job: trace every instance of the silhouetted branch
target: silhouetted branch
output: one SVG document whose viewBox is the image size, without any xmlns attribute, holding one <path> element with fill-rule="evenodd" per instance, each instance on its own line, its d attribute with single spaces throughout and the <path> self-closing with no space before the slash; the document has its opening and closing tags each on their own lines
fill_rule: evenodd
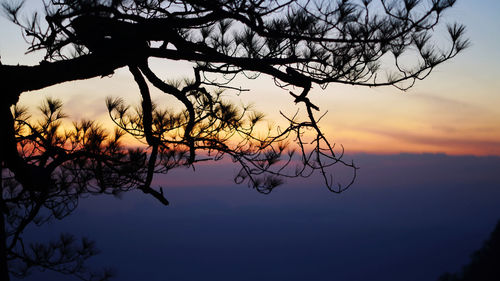
<svg viewBox="0 0 500 281">
<path fill-rule="evenodd" d="M 340 1 L 254 0 L 170 0 L 166 1 L 90 0 L 46 0 L 43 9 L 26 18 L 23 14 L 23 1 L 2 3 L 2 9 L 10 21 L 20 27 L 29 46 L 28 52 L 44 52 L 43 61 L 33 66 L 0 64 L 0 76 L 2 80 L 0 135 L 4 145 L 0 149 L 0 161 L 2 165 L 2 197 L 0 203 L 5 220 L 7 255 L 14 260 L 24 260 L 27 267 L 36 266 L 79 276 L 78 267 L 67 267 L 47 259 L 33 260 L 33 252 L 23 252 L 22 232 L 29 223 L 41 224 L 53 218 L 62 219 L 76 208 L 80 197 L 90 194 L 118 194 L 132 190 L 140 190 L 151 195 L 165 205 L 169 203 L 160 189 L 151 186 L 154 176 L 182 166 L 194 167 L 197 162 L 222 159 L 226 155 L 241 166 L 234 182 L 245 183 L 263 193 L 269 193 L 287 178 L 308 177 L 318 171 L 330 191 L 337 193 L 348 189 L 356 179 L 357 166 L 343 160 L 344 147 L 337 148 L 322 132 L 320 122 L 323 115 L 315 116 L 321 109 L 308 93 L 315 85 L 324 89 L 331 83 L 365 86 L 393 86 L 404 91 L 426 77 L 440 64 L 454 57 L 469 45 L 464 26 L 457 24 L 447 26 L 449 41 L 447 46 L 441 46 L 432 36 L 445 11 L 455 4 L 456 0 L 344 0 Z M 107 98 L 106 103 L 110 117 L 119 129 L 110 134 L 95 122 L 86 120 L 75 122 L 71 129 L 63 130 L 61 123 L 64 117 L 61 102 L 50 98 L 40 107 L 41 121 L 34 122 L 25 108 L 16 105 L 21 93 L 40 89 L 64 82 L 111 75 L 117 68 L 129 67 L 142 97 L 141 106 L 134 110 L 121 98 Z M 233 85 L 238 74 L 252 79 L 265 74 L 293 97 L 296 104 L 305 108 L 306 120 L 282 114 L 288 124 L 283 128 L 259 129 L 265 116 L 247 106 L 238 106 L 224 100 L 223 90 L 242 92 L 242 87 Z M 150 58 L 186 61 L 195 64 L 193 80 L 164 81 L 147 65 Z M 148 82 L 165 94 L 176 98 L 182 105 L 174 110 L 165 110 L 151 101 Z M 137 149 L 126 149 L 119 141 L 126 132 L 146 145 Z M 347 183 L 341 184 L 332 171 L 338 167 L 346 167 L 353 172 Z M 53 246 L 39 250 L 57 252 L 60 248 Z"/>
</svg>

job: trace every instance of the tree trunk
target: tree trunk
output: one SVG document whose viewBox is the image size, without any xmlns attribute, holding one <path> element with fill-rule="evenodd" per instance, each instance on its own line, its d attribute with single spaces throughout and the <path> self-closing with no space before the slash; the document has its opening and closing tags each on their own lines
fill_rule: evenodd
<svg viewBox="0 0 500 281">
<path fill-rule="evenodd" d="M 4 207 L 3 209 L 4 204 L 3 197 L 3 185 L 2 176 L 0 176 L 0 233 L 0 280 L 8 281 L 10 280 L 9 276 L 7 260 L 6 242 L 7 236 L 6 238 L 5 226 Z M 3 160 L 2 154 L 0 152 L 0 164 L 2 164 Z"/>
<path fill-rule="evenodd" d="M 7 156 L 6 150 L 9 149 L 5 139 L 10 122 L 4 118 L 0 118 L 0 139 L 2 139 L 2 143 L 0 146 L 0 280 L 4 280 L 6 281 L 10 280 L 8 269 L 7 258 L 7 238 L 5 228 L 5 215 L 7 211 L 3 196 L 3 169 L 5 165 L 5 161 Z M 0 99 L 0 116 L 2 116 L 5 110 L 9 110 L 10 114 L 10 107 L 5 100 L 3 95 Z"/>
</svg>

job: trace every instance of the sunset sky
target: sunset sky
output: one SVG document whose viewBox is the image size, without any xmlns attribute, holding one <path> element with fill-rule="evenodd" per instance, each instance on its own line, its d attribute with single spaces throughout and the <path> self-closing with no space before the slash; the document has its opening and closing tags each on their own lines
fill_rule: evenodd
<svg viewBox="0 0 500 281">
<path fill-rule="evenodd" d="M 312 99 L 324 111 L 328 110 L 328 115 L 321 123 L 323 130 L 337 143 L 343 144 L 348 153 L 368 153 L 381 154 L 406 152 L 415 153 L 444 153 L 454 155 L 500 155 L 500 71 L 498 65 L 500 58 L 498 50 L 500 43 L 500 20 L 497 13 L 500 9 L 500 2 L 493 0 L 470 1 L 462 0 L 445 14 L 444 22 L 458 22 L 467 25 L 467 35 L 472 43 L 471 47 L 452 60 L 438 67 L 431 76 L 405 93 L 391 87 L 367 88 L 331 84 L 326 90 L 315 89 Z M 36 105 L 46 96 L 61 98 L 65 102 L 66 108 L 72 119 L 96 119 L 105 124 L 110 124 L 104 102 L 105 96 L 123 96 L 133 104 L 140 100 L 137 88 L 129 72 L 121 68 L 111 77 L 100 78 L 63 84 L 44 89 L 36 93 L 24 93 L 20 99 L 23 104 Z M 252 102 L 256 104 L 256 108 L 266 113 L 268 121 L 280 123 L 279 110 L 291 114 L 296 110 L 292 97 L 285 91 L 276 87 L 270 77 L 262 76 L 255 80 L 240 79 L 236 81 L 243 87 L 249 89 L 234 100 L 245 103 Z M 0 53 L 3 64 L 33 64 L 40 60 L 40 54 L 24 55 L 27 46 L 23 41 L 20 30 L 5 19 L 0 18 Z M 169 62 L 154 62 L 152 66 L 166 78 L 172 78 L 192 75 L 189 65 Z M 33 8 L 34 1 L 28 1 L 28 9 Z M 156 100 L 161 101 L 160 94 L 155 94 Z"/>
<path fill-rule="evenodd" d="M 318 172 L 309 177 L 289 179 L 270 194 L 264 195 L 244 183 L 237 186 L 233 180 L 240 167 L 228 160 L 215 165 L 208 161 L 187 169 L 180 168 L 155 177 L 152 187 L 161 187 L 171 204 L 167 207 L 139 190 L 123 193 L 118 196 L 82 196 L 75 211 L 62 221 L 55 220 L 40 227 L 30 224 L 23 233 L 26 242 L 50 241 L 59 233 L 71 233 L 78 237 L 88 237 L 96 241 L 100 254 L 90 260 L 90 268 L 117 267 L 117 280 L 168 280 L 267 281 L 283 280 L 348 281 L 408 281 L 435 280 L 445 272 L 458 272 L 463 264 L 468 264 L 470 254 L 479 249 L 500 217 L 500 51 L 500 0 L 458 0 L 456 6 L 444 13 L 443 23 L 463 23 L 472 45 L 449 62 L 439 66 L 430 76 L 404 93 L 392 87 L 367 88 L 331 84 L 325 91 L 316 86 L 311 94 L 311 101 L 329 114 L 319 123 L 325 134 L 335 142 L 344 146 L 346 153 L 359 168 L 354 185 L 340 195 L 329 192 Z M 62 84 L 22 94 L 20 102 L 34 109 L 48 96 L 61 99 L 71 120 L 92 119 L 112 128 L 104 102 L 107 96 L 122 97 L 131 104 L 137 104 L 141 96 L 128 69 L 119 69 L 112 76 Z M 232 83 L 250 90 L 239 95 L 227 91 L 228 98 L 237 103 L 254 103 L 256 108 L 266 114 L 266 120 L 276 126 L 285 123 L 279 111 L 290 115 L 305 108 L 296 106 L 288 92 L 275 86 L 271 77 L 263 75 L 254 80 L 239 78 Z M 0 16 L 0 63 L 35 65 L 41 60 L 41 54 L 25 54 L 27 47 L 19 28 Z M 151 60 L 151 68 L 165 80 L 193 76 L 190 63 Z M 63 276 L 49 271 L 41 272 L 35 270 L 29 280 L 59 280 Z M 153 100 L 168 108 L 176 108 L 176 104 L 151 87 Z M 350 169 L 344 178 L 344 169 L 332 174 L 341 182 L 352 179 Z M 26 10 L 35 10 L 41 0 L 26 0 Z M 442 28 L 436 28 L 436 35 L 442 35 Z"/>
</svg>

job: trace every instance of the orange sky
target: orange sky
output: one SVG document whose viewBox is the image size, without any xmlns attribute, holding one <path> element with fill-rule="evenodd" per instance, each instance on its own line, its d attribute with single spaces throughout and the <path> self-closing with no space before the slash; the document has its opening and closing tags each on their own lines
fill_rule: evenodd
<svg viewBox="0 0 500 281">
<path fill-rule="evenodd" d="M 342 85 L 331 85 L 325 90 L 315 89 L 311 100 L 329 113 L 320 124 L 323 129 L 334 142 L 343 144 L 347 153 L 363 152 L 380 154 L 405 152 L 487 155 L 500 155 L 500 71 L 497 66 L 500 61 L 497 49 L 500 44 L 500 21 L 496 13 L 500 8 L 498 1 L 484 0 L 474 2 L 462 0 L 445 16 L 445 21 L 452 22 L 457 20 L 466 25 L 473 45 L 452 61 L 438 67 L 432 75 L 407 92 L 401 92 L 391 87 L 373 88 L 354 87 Z M 60 98 L 66 103 L 66 111 L 74 119 L 96 119 L 105 124 L 110 124 L 104 102 L 105 96 L 122 96 L 132 103 L 139 102 L 139 94 L 130 74 L 122 68 L 113 76 L 69 83 L 50 87 L 35 93 L 24 93 L 21 98 L 22 103 L 35 106 L 45 95 Z M 233 100 L 255 103 L 256 108 L 266 113 L 268 120 L 280 124 L 279 110 L 290 114 L 296 111 L 293 99 L 287 92 L 276 87 L 270 77 L 263 76 L 255 80 L 238 79 L 238 84 L 251 90 L 243 93 Z M 31 56 L 22 55 L 27 46 L 23 43 L 19 30 L 2 18 L 0 22 L 0 55 L 4 64 L 29 64 L 37 61 L 37 55 Z M 191 75 L 191 70 L 187 64 L 153 62 L 154 69 L 162 73 L 163 77 L 178 77 Z M 157 92 L 154 99 L 161 101 L 161 95 Z"/>
</svg>

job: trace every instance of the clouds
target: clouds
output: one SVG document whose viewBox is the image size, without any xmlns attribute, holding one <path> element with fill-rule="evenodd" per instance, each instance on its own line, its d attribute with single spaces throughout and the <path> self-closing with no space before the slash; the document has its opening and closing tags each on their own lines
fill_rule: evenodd
<svg viewBox="0 0 500 281">
<path fill-rule="evenodd" d="M 462 135 L 463 131 L 456 127 L 446 127 L 442 128 L 434 127 L 429 130 L 439 131 L 439 133 L 425 132 L 415 130 L 405 130 L 365 128 L 364 131 L 379 136 L 390 139 L 393 142 L 397 142 L 401 145 L 406 145 L 418 151 L 441 152 L 451 154 L 493 155 L 500 155 L 500 136 L 496 135 L 489 138 L 479 138 L 472 134 L 468 136 Z"/>
<path fill-rule="evenodd" d="M 177 170 L 165 179 L 169 186 L 163 190 L 172 204 L 166 208 L 140 192 L 125 194 L 122 200 L 102 196 L 83 199 L 74 215 L 62 221 L 39 228 L 30 228 L 26 231 L 27 239 L 44 240 L 62 231 L 90 237 L 96 240 L 101 253 L 90 261 L 96 268 L 111 266 L 117 269 L 117 280 L 164 280 L 164 275 L 173 280 L 258 280 L 266 281 L 283 280 L 338 280 L 409 281 L 434 280 L 443 272 L 456 270 L 467 261 L 468 257 L 486 238 L 500 216 L 500 157 L 448 156 L 441 154 L 420 154 L 378 155 L 361 154 L 352 156 L 361 168 L 355 186 L 341 195 L 328 192 L 319 179 L 313 176 L 304 181 L 291 180 L 268 195 L 262 195 L 251 189 L 231 184 L 232 165 L 200 165 L 195 173 L 186 169 Z M 36 272 L 30 280 L 58 280 L 60 276 Z M 228 184 L 220 185 L 220 179 L 226 179 Z"/>
</svg>

